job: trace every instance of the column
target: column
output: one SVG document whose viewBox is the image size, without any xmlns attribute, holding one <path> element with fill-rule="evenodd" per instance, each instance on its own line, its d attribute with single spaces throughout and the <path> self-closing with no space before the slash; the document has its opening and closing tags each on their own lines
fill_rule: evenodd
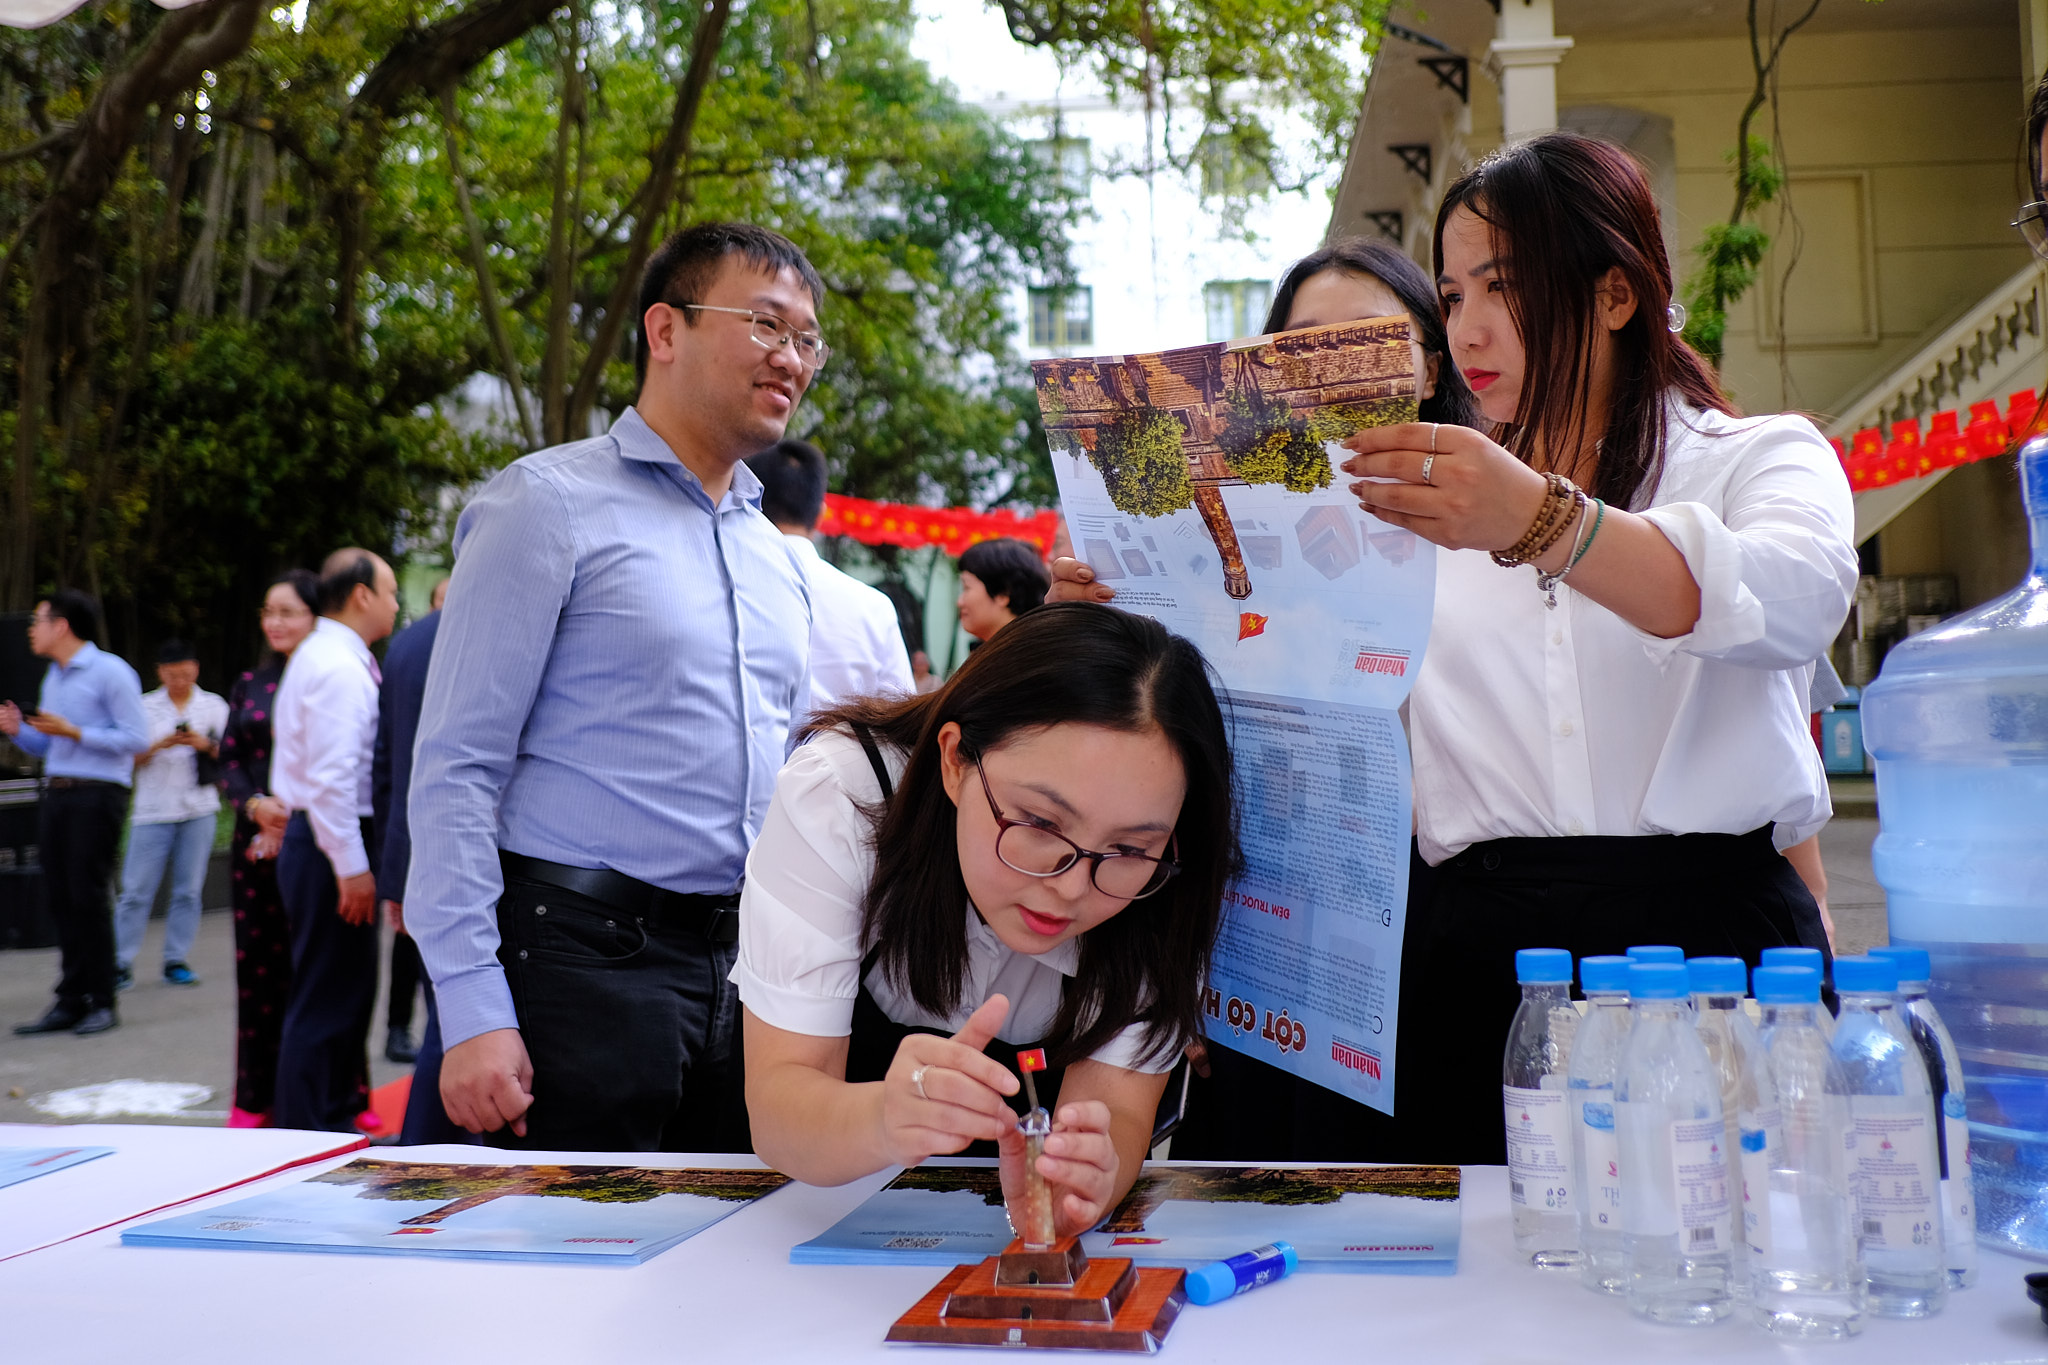
<svg viewBox="0 0 2048 1365">
<path fill-rule="evenodd" d="M 1506 143 L 1553 130 L 1557 127 L 1556 67 L 1574 40 L 1555 35 L 1552 0 L 1501 0 L 1496 39 L 1489 47 L 1488 66 L 1500 86 L 1504 137 Z"/>
</svg>

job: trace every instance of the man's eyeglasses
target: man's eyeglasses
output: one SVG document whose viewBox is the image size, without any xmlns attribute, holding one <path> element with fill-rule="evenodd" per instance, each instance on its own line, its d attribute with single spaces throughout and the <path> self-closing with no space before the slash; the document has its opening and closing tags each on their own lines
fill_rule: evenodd
<svg viewBox="0 0 2048 1365">
<path fill-rule="evenodd" d="M 2048 259 L 2048 201 L 2037 201 L 2023 206 L 2011 226 L 2019 232 L 2029 247 L 2038 258 Z"/>
<path fill-rule="evenodd" d="M 677 308 L 718 312 L 742 316 L 749 319 L 752 341 L 771 352 L 790 345 L 804 366 L 813 372 L 822 369 L 831 352 L 831 347 L 816 333 L 798 331 L 778 316 L 755 310 L 685 303 L 670 305 Z"/>
<path fill-rule="evenodd" d="M 1049 828 L 1005 817 L 996 803 L 983 766 L 977 762 L 977 770 L 998 829 L 996 852 L 999 859 L 1014 871 L 1033 877 L 1048 878 L 1060 875 L 1083 859 L 1091 861 L 1090 879 L 1097 891 L 1116 899 L 1133 900 L 1153 895 L 1181 870 L 1177 861 L 1177 841 L 1170 838 L 1169 851 L 1174 857 L 1161 859 L 1142 854 L 1088 851 Z"/>
</svg>

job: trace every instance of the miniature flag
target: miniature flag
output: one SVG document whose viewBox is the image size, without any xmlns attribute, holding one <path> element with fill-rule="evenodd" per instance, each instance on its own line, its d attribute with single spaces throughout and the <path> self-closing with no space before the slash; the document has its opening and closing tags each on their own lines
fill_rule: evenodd
<svg viewBox="0 0 2048 1365">
<path fill-rule="evenodd" d="M 1262 634 L 1269 620 L 1268 616 L 1250 612 L 1243 612 L 1240 616 L 1239 641 Z"/>
<path fill-rule="evenodd" d="M 1044 1071 L 1047 1065 L 1044 1050 L 1041 1048 L 1018 1052 L 1017 1059 L 1020 1070 L 1026 1072 Z"/>
</svg>

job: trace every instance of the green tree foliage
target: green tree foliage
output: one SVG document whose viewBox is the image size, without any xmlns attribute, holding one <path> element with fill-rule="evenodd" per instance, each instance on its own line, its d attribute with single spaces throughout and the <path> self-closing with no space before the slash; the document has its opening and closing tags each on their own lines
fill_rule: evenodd
<svg viewBox="0 0 2048 1365">
<path fill-rule="evenodd" d="M 1017 40 L 1051 49 L 1072 67 L 1093 73 L 1115 96 L 1132 97 L 1159 111 L 1167 161 L 1179 170 L 1201 169 L 1206 193 L 1217 198 L 1299 186 L 1329 166 L 1342 163 L 1357 121 L 1367 55 L 1375 49 L 1390 0 L 994 0 Z M 1275 116 L 1283 111 L 1306 119 L 1312 137 L 1290 164 L 1275 133 Z"/>
<path fill-rule="evenodd" d="M 910 54 L 908 0 L 667 0 L 603 9 L 581 0 L 361 0 L 292 12 L 270 0 L 211 0 L 169 14 L 142 0 L 107 0 L 43 31 L 0 30 L 0 339 L 4 343 L 5 599 L 18 606 L 58 581 L 90 587 L 108 600 L 114 643 L 134 654 L 171 630 L 200 639 L 212 678 L 255 653 L 254 604 L 270 574 L 350 541 L 400 552 L 440 545 L 460 492 L 526 447 L 582 434 L 633 399 L 634 288 L 646 251 L 674 226 L 708 217 L 741 217 L 782 229 L 808 250 L 832 290 L 820 318 L 836 349 L 794 426 L 828 450 L 838 488 L 874 497 L 1044 500 L 1051 487 L 1026 369 L 1012 351 L 1004 298 L 1022 278 L 1061 278 L 1072 202 L 1036 177 L 1021 143 L 937 84 Z M 456 424 L 451 396 L 480 371 L 504 381 L 525 415 L 481 431 Z"/>
<path fill-rule="evenodd" d="M 1088 457 L 1102 476 L 1113 504 L 1128 514 L 1158 518 L 1193 505 L 1193 495 L 1184 448 L 1185 429 L 1173 414 L 1147 408 L 1125 413 L 1114 422 L 1097 430 L 1096 444 Z"/>
</svg>

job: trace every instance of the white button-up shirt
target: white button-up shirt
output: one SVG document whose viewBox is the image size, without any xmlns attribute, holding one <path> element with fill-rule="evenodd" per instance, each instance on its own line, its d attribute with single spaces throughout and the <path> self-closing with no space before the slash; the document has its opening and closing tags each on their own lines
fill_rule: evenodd
<svg viewBox="0 0 2048 1365">
<path fill-rule="evenodd" d="M 780 774 L 762 833 L 748 859 L 741 909 L 737 963 L 730 975 L 747 1007 L 765 1022 L 790 1032 L 819 1037 L 849 1037 L 860 984 L 862 904 L 874 871 L 873 828 L 860 809 L 884 798 L 860 743 L 842 734 L 827 731 L 794 752 Z M 970 907 L 967 912 L 968 967 L 956 1011 L 949 1017 L 933 1016 L 890 982 L 878 964 L 864 983 L 883 1013 L 899 1024 L 956 1032 L 989 996 L 1002 993 L 1012 1004 L 1000 1034 L 1008 1042 L 1030 1042 L 1046 1036 L 1058 1008 L 1064 983 L 1079 967 L 1079 940 L 1065 941 L 1042 955 L 1022 955 L 1001 942 Z M 1136 1025 L 1117 1034 L 1091 1057 L 1111 1065 L 1153 1073 L 1169 1070 L 1179 1054 L 1147 1059 L 1145 1026 Z M 886 744 L 880 746 L 893 781 L 899 780 L 905 756 Z"/>
<path fill-rule="evenodd" d="M 271 793 L 295 812 L 306 812 L 317 843 L 339 877 L 351 877 L 371 870 L 358 820 L 371 815 L 371 761 L 378 719 L 379 672 L 368 646 L 352 628 L 324 615 L 304 642 L 293 651 L 278 688 L 273 709 L 274 740 L 271 775 Z"/>
<path fill-rule="evenodd" d="M 1701 591 L 1700 615 L 1688 635 L 1659 640 L 1562 585 L 1550 610 L 1527 568 L 1502 570 L 1482 551 L 1439 551 L 1434 627 L 1411 700 L 1417 830 L 1424 860 L 1437 864 L 1473 843 L 1502 837 L 1746 832 L 1771 823 L 1780 849 L 1815 833 L 1832 814 L 1824 773 L 1809 730 L 1808 689 L 1813 666 L 1840 629 L 1858 582 L 1851 495 L 1837 459 L 1810 423 L 1796 416 L 1744 419 L 1677 409 L 1661 479 L 1642 513 L 1680 549 Z"/>
<path fill-rule="evenodd" d="M 197 751 L 185 745 L 175 745 L 156 751 L 145 764 L 139 761 L 134 774 L 132 820 L 134 824 L 178 823 L 218 813 L 220 804 L 218 787 L 197 783 Z M 180 722 L 218 742 L 225 730 L 230 708 L 222 697 L 195 687 L 181 710 L 163 687 L 145 694 L 141 700 L 149 740 L 154 743 L 173 734 Z"/>
<path fill-rule="evenodd" d="M 809 536 L 790 534 L 790 540 L 805 574 L 813 612 L 810 641 L 810 709 L 815 713 L 863 696 L 908 696 L 915 690 L 909 660 L 894 604 L 885 594 L 824 561 Z"/>
</svg>

